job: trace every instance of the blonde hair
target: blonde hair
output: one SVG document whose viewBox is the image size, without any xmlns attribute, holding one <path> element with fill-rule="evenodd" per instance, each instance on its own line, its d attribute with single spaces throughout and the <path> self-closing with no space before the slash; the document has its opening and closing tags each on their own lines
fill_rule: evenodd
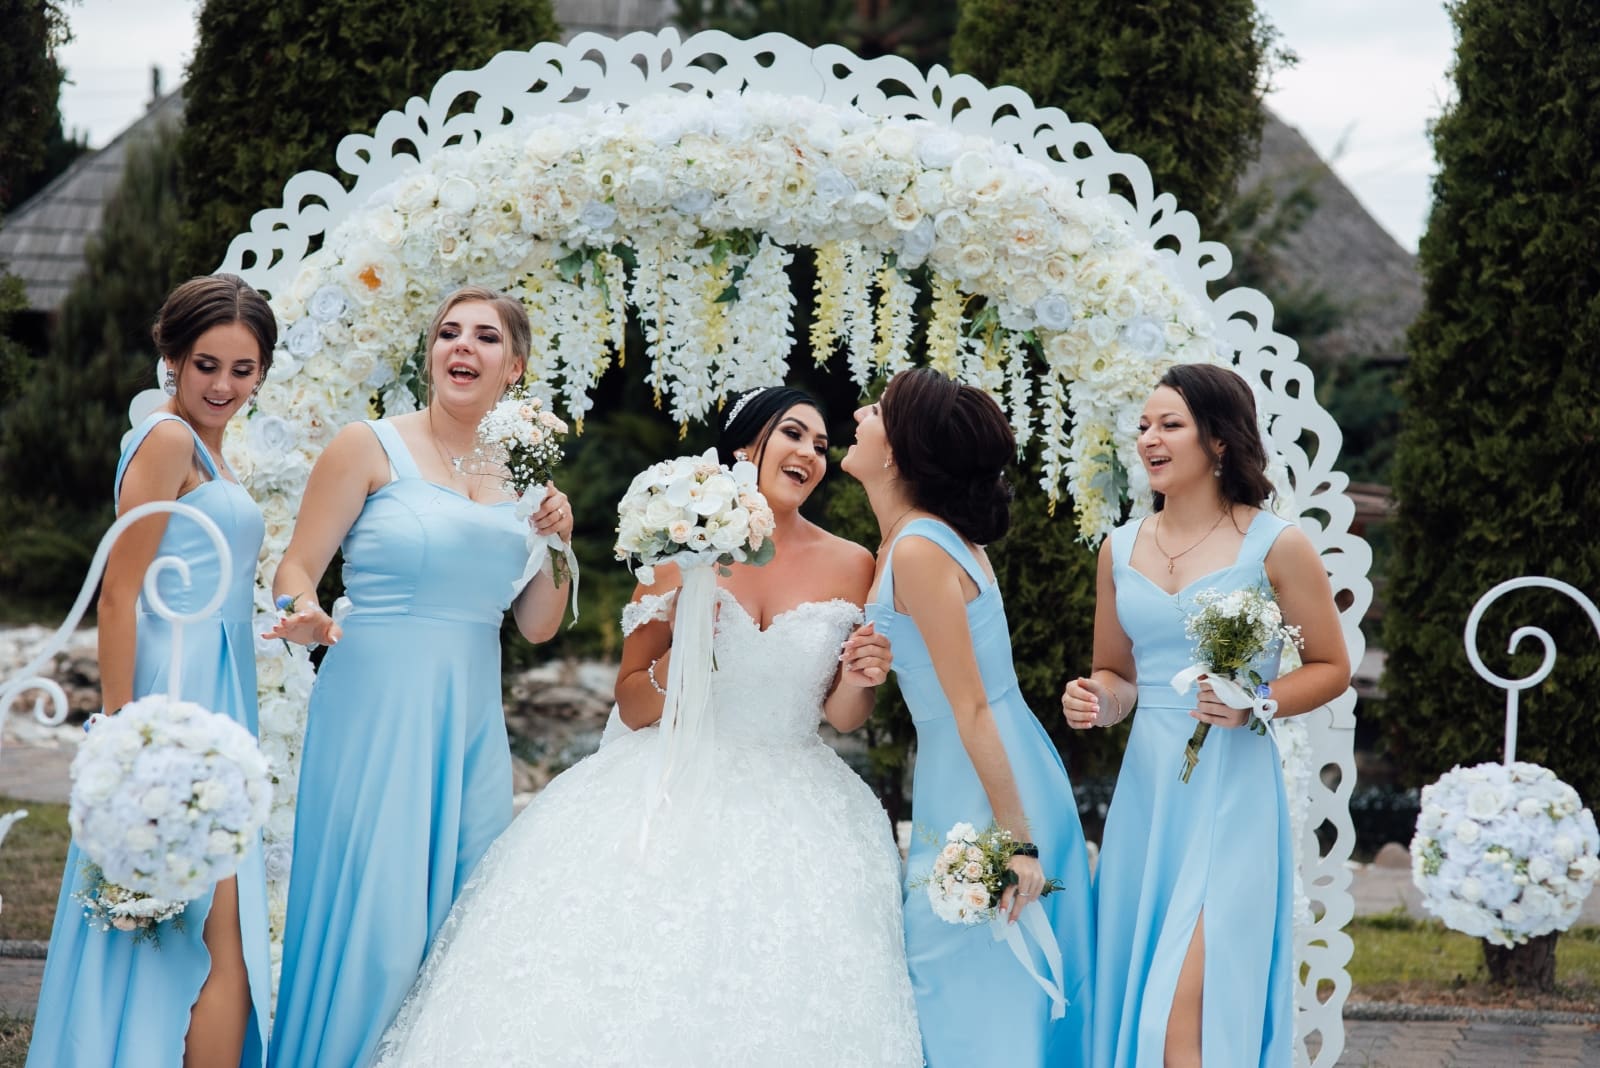
<svg viewBox="0 0 1600 1068">
<path fill-rule="evenodd" d="M 525 373 L 531 349 L 531 325 L 525 308 L 519 300 L 487 287 L 479 286 L 464 286 L 450 293 L 440 305 L 431 322 L 427 334 L 425 351 L 430 354 L 451 309 L 464 302 L 482 302 L 495 307 L 512 357 L 522 361 Z M 429 380 L 430 360 L 423 359 L 424 380 Z"/>
</svg>

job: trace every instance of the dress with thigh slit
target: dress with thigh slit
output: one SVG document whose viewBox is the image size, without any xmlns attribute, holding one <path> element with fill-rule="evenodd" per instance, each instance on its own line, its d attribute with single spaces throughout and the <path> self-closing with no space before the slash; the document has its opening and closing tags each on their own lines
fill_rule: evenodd
<svg viewBox="0 0 1600 1068">
<path fill-rule="evenodd" d="M 212 891 L 191 902 L 179 917 L 156 926 L 154 938 L 138 938 L 133 932 L 91 929 L 74 894 L 82 887 L 85 859 L 75 843 L 70 846 L 49 945 L 27 1063 L 30 1068 L 170 1068 L 182 1062 L 191 1009 L 210 972 L 210 956 L 202 937 L 212 900 Z M 177 688 L 180 698 L 228 716 L 256 733 L 257 705 L 253 626 L 254 577 L 264 528 L 260 510 L 239 483 L 223 477 L 205 445 L 195 436 L 195 462 L 207 479 L 179 499 L 213 519 L 229 544 L 232 567 L 227 599 L 211 618 L 184 626 L 182 677 Z M 235 874 L 240 930 L 252 1004 L 240 1066 L 260 1066 L 264 1061 L 270 1001 L 270 970 L 264 859 L 258 842 L 242 858 Z M 213 542 L 193 521 L 177 514 L 168 518 L 156 557 L 179 557 L 190 566 L 193 583 L 187 586 L 171 569 L 160 574 L 159 591 L 170 607 L 184 613 L 201 607 L 213 594 L 222 576 Z M 142 593 L 137 616 L 133 693 L 136 698 L 170 691 L 171 623 L 151 611 Z M 147 419 L 130 435 L 114 478 L 117 493 L 130 461 L 158 422 L 179 418 L 162 412 Z"/>
<path fill-rule="evenodd" d="M 1096 882 L 1098 936 L 1094 1063 L 1101 1068 L 1161 1068 L 1168 1020 L 1179 973 L 1199 917 L 1205 916 L 1202 1046 L 1204 1068 L 1289 1068 L 1293 1059 L 1293 861 L 1286 799 L 1278 754 L 1272 740 L 1243 728 L 1210 730 L 1189 783 L 1180 782 L 1183 751 L 1194 729 L 1195 695 L 1175 693 L 1168 680 L 1192 663 L 1193 642 L 1185 635 L 1185 619 L 1200 591 L 1259 587 L 1270 592 L 1264 558 L 1287 522 L 1260 511 L 1250 524 L 1235 563 L 1169 594 L 1129 564 L 1139 523 L 1128 523 L 1111 534 L 1117 618 L 1132 644 L 1139 690 L 1133 726 L 1106 823 Z M 1268 680 L 1276 675 L 1277 649 L 1256 668 Z"/>
</svg>

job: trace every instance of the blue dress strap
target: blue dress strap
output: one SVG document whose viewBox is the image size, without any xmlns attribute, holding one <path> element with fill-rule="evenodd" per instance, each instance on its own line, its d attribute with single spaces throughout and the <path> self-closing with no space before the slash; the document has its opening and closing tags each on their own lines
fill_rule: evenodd
<svg viewBox="0 0 1600 1068">
<path fill-rule="evenodd" d="M 121 484 L 132 459 L 144 441 L 159 423 L 166 421 L 176 421 L 185 427 L 190 433 L 195 445 L 195 454 L 200 465 L 210 479 L 216 479 L 220 477 L 216 464 L 209 449 L 188 422 L 171 412 L 156 412 L 133 430 L 121 455 L 115 472 L 113 494 L 114 508 L 119 500 Z"/>
<path fill-rule="evenodd" d="M 1264 564 L 1265 559 L 1279 535 L 1294 524 L 1263 509 L 1252 519 L 1239 550 L 1238 564 L 1256 563 Z"/>
<path fill-rule="evenodd" d="M 981 592 L 992 583 L 966 542 L 949 526 L 940 520 L 925 517 L 912 520 L 896 536 L 888 551 L 890 555 L 879 590 L 879 600 L 893 606 L 893 554 L 895 546 L 906 536 L 915 534 L 935 543 L 960 564 Z"/>
<path fill-rule="evenodd" d="M 1128 522 L 1113 529 L 1110 535 L 1113 564 L 1124 568 L 1130 566 L 1131 555 L 1144 519 L 1149 517 L 1142 517 Z"/>
<path fill-rule="evenodd" d="M 387 420 L 365 420 L 378 439 L 398 477 L 404 479 L 422 478 L 420 470 L 414 460 L 410 451 L 391 422 Z"/>
</svg>

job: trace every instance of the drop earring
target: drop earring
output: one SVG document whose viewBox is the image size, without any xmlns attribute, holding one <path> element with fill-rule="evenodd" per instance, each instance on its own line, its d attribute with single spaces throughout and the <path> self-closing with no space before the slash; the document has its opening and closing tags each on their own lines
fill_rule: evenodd
<svg viewBox="0 0 1600 1068">
<path fill-rule="evenodd" d="M 737 449 L 733 454 L 736 461 L 743 462 L 748 462 L 749 458 L 747 450 L 743 449 Z"/>
<path fill-rule="evenodd" d="M 1220 478 L 1222 474 L 1222 468 L 1220 462 L 1213 466 L 1212 474 L 1214 478 Z"/>
<path fill-rule="evenodd" d="M 175 396 L 177 391 L 176 378 L 174 370 L 170 366 L 166 369 L 163 384 L 163 390 L 169 396 Z"/>
</svg>

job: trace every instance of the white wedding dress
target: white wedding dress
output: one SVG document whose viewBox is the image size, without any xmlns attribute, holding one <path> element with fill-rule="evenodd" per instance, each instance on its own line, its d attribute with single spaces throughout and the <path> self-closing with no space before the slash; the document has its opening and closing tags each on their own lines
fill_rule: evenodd
<svg viewBox="0 0 1600 1068">
<path fill-rule="evenodd" d="M 903 950 L 900 861 L 883 810 L 867 786 L 819 738 L 817 729 L 842 642 L 862 616 L 848 601 L 808 602 L 778 616 L 764 632 L 731 595 L 719 589 L 712 706 L 715 730 L 704 788 L 693 802 L 692 818 L 670 808 L 651 823 L 647 844 L 640 845 L 641 812 L 659 731 L 645 730 L 618 737 L 553 781 L 488 851 L 443 928 L 409 997 L 380 1047 L 379 1065 L 462 1068 L 515 1065 L 649 1068 L 921 1066 L 921 1043 Z M 652 599 L 625 612 L 624 630 L 665 613 L 666 600 Z"/>
</svg>

